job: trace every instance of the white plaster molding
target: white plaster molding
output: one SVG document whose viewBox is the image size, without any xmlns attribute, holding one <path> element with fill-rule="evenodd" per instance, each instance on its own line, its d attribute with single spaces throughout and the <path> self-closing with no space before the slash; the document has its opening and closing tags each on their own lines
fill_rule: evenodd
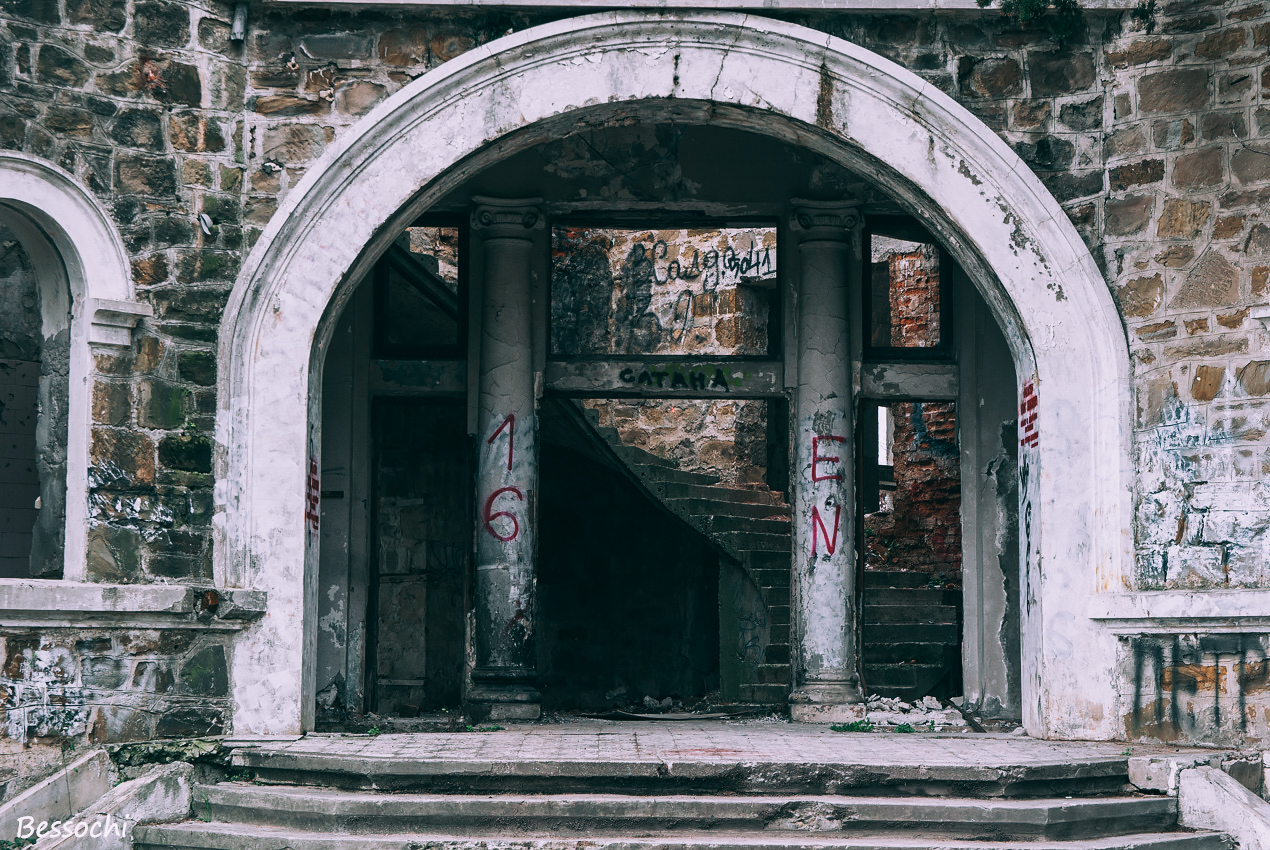
<svg viewBox="0 0 1270 850">
<path fill-rule="evenodd" d="M 817 152 L 874 179 L 939 237 L 978 286 L 1007 335 L 1021 381 L 1037 379 L 1039 437 L 1031 462 L 1025 528 L 1032 559 L 1023 628 L 1025 726 L 1034 737 L 1113 738 L 1119 731 L 1115 717 L 1116 638 L 1086 617 L 1085 598 L 1098 589 L 1126 587 L 1131 566 L 1130 370 L 1125 330 L 1098 267 L 1059 204 L 1009 146 L 953 99 L 916 75 L 856 45 L 795 24 L 731 13 L 615 11 L 547 23 L 484 44 L 415 79 L 338 138 L 286 198 L 246 260 L 226 309 L 218 353 L 217 584 L 268 590 L 270 615 L 243 636 L 234 664 L 235 734 L 297 733 L 311 721 L 312 669 L 301 636 L 314 634 L 318 534 L 306 528 L 306 476 L 320 444 L 320 365 L 331 324 L 351 290 L 340 282 L 356 280 L 408 222 L 478 169 L 544 138 L 615 120 L 690 120 L 762 133 Z"/>
<path fill-rule="evenodd" d="M 179 585 L 142 584 L 122 585 L 35 579 L 0 579 L 0 626 L 41 625 L 46 627 L 111 626 L 176 628 L 185 625 L 198 628 L 238 629 L 264 613 L 267 597 L 259 591 L 225 590 Z"/>
<path fill-rule="evenodd" d="M 14 229 L 33 260 L 41 293 L 45 337 L 63 329 L 69 315 L 70 337 L 64 579 L 81 580 L 86 574 L 88 455 L 90 438 L 93 361 L 90 349 L 92 314 L 87 304 L 92 300 L 133 303 L 134 293 L 128 256 L 112 220 L 97 199 L 69 173 L 51 163 L 23 153 L 0 151 L 0 219 Z"/>
<path fill-rule="evenodd" d="M 91 327 L 89 335 L 90 344 L 105 347 L 127 348 L 131 346 L 133 330 L 142 318 L 152 317 L 153 307 L 146 303 L 93 298 L 89 300 L 86 310 L 91 316 Z"/>
<path fill-rule="evenodd" d="M 1265 330 L 1270 330 L 1270 306 L 1260 306 L 1252 308 L 1250 312 L 1250 317 L 1254 320 L 1260 323 Z"/>
<path fill-rule="evenodd" d="M 1199 591 L 1161 591 L 1095 594 L 1089 601 L 1087 615 L 1091 620 L 1101 621 L 1114 633 L 1263 632 L 1270 627 L 1270 589 L 1227 589 Z"/>
</svg>

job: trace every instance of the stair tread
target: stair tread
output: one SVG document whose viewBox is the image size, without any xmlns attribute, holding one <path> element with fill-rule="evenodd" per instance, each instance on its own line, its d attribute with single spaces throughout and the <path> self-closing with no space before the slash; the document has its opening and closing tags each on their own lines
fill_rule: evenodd
<svg viewBox="0 0 1270 850">
<path fill-rule="evenodd" d="M 995 841 L 970 840 L 895 833 L 834 835 L 800 833 L 776 835 L 715 832 L 661 834 L 649 836 L 620 835 L 604 836 L 582 835 L 569 839 L 556 835 L 533 836 L 520 833 L 479 837 L 437 833 L 357 834 L 326 834 L 292 828 L 249 824 L 190 821 L 184 823 L 133 827 L 133 840 L 138 846 L 195 847 L 211 850 L 243 850 L 254 846 L 273 848 L 284 846 L 296 850 L 353 850 L 357 848 L 407 848 L 427 843 L 449 847 L 496 848 L 506 847 L 560 850 L 568 846 L 595 848 L 716 848 L 743 847 L 749 850 L 841 847 L 849 850 L 921 848 L 929 850 L 1115 850 L 1137 848 L 1156 850 L 1215 850 L 1228 846 L 1220 833 L 1143 833 L 1085 840 Z"/>
</svg>

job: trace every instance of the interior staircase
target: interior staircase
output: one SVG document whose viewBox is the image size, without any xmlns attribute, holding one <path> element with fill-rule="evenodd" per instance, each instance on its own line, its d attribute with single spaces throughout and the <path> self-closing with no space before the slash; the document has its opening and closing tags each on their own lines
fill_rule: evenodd
<svg viewBox="0 0 1270 850">
<path fill-rule="evenodd" d="M 784 704 L 791 685 L 790 508 L 783 493 L 758 485 L 731 485 L 712 474 L 678 469 L 674 462 L 622 442 L 617 429 L 600 425 L 597 412 L 574 402 L 560 401 L 546 420 L 564 424 L 573 448 L 589 441 L 593 454 L 605 454 L 610 467 L 619 469 L 670 512 L 702 533 L 724 555 L 739 563 L 756 585 L 768 612 L 770 637 L 762 658 L 740 690 L 742 703 Z M 961 618 L 960 589 L 929 587 L 929 574 L 899 571 L 865 571 L 863 594 L 862 651 L 864 685 L 869 693 L 915 701 L 928 694 L 946 698 L 960 695 L 960 652 Z"/>
<path fill-rule="evenodd" d="M 1130 793 L 1125 759 L 987 769 L 954 765 L 939 770 L 928 765 L 774 764 L 717 761 L 663 764 L 598 760 L 562 753 L 549 762 L 514 756 L 496 765 L 459 758 L 426 761 L 397 757 L 355 758 L 340 740 L 327 758 L 248 749 L 233 754 L 235 768 L 254 771 L 255 780 L 195 785 L 189 821 L 133 828 L 135 850 L 351 850 L 358 847 L 390 850 L 743 850 L 1129 850 L 1230 850 L 1230 842 L 1220 834 L 1179 830 L 1176 798 Z M 382 736 L 438 739 L 433 749 L 445 753 L 456 736 Z"/>
</svg>

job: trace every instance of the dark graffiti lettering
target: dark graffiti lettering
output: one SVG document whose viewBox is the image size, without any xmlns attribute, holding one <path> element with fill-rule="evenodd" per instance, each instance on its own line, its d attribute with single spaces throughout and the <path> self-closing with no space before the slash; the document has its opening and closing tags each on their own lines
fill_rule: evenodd
<svg viewBox="0 0 1270 850">
<path fill-rule="evenodd" d="M 706 390 L 707 376 L 705 372 L 694 372 L 690 374 L 691 389 L 696 390 Z"/>
<path fill-rule="evenodd" d="M 716 368 L 714 375 L 709 386 L 713 389 L 717 389 L 730 390 L 729 385 L 722 369 L 720 368 Z"/>
<path fill-rule="evenodd" d="M 620 380 L 625 383 L 635 383 L 635 375 L 633 369 L 628 367 L 622 370 L 619 375 Z"/>
<path fill-rule="evenodd" d="M 676 371 L 672 375 L 671 389 L 688 389 L 688 383 L 683 373 Z"/>
</svg>

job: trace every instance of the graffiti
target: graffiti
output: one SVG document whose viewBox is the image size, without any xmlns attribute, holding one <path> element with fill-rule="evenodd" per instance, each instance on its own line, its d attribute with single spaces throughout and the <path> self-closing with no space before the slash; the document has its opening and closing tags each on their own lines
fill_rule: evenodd
<svg viewBox="0 0 1270 850">
<path fill-rule="evenodd" d="M 1024 387 L 1019 409 L 1020 445 L 1035 448 L 1039 446 L 1039 431 L 1037 425 L 1037 417 L 1038 399 L 1033 381 L 1029 381 Z"/>
<path fill-rule="evenodd" d="M 655 384 L 658 389 L 701 391 L 710 390 L 730 391 L 731 387 L 722 368 L 715 367 L 713 377 L 708 377 L 705 371 L 696 371 L 642 370 L 637 375 L 634 369 L 628 367 L 619 372 L 619 379 L 625 384 L 651 388 Z M 667 387 L 667 378 L 670 382 Z"/>
<path fill-rule="evenodd" d="M 658 264 L 668 256 L 669 246 L 665 240 L 657 240 L 651 247 L 638 242 L 632 248 L 628 260 L 633 270 L 638 269 L 651 276 L 655 284 L 668 285 L 676 281 L 700 282 L 706 292 L 711 292 L 718 287 L 723 277 L 739 278 L 770 275 L 775 272 L 771 247 L 759 248 L 753 240 L 744 255 L 730 246 L 721 250 L 711 249 L 704 252 L 694 249 L 691 260 L 685 263 L 677 259 Z"/>
<path fill-rule="evenodd" d="M 306 499 L 305 518 L 312 532 L 317 532 L 319 528 L 320 516 L 319 512 L 320 498 L 320 482 L 316 458 L 310 457 L 308 473 L 306 479 Z"/>
<path fill-rule="evenodd" d="M 825 547 L 828 555 L 835 555 L 841 512 L 841 505 L 836 505 L 834 509 L 834 519 L 832 536 L 828 531 L 824 522 L 821 517 L 817 507 L 813 506 L 811 510 L 812 532 L 812 555 L 816 556 L 818 552 L 817 535 L 816 531 L 818 526 L 820 534 L 825 539 Z"/>
<path fill-rule="evenodd" d="M 1130 733 L 1152 735 L 1167 740 L 1185 737 L 1210 737 L 1224 725 L 1236 726 L 1241 733 L 1248 731 L 1248 696 L 1270 690 L 1270 671 L 1267 664 L 1267 636 L 1242 634 L 1161 636 L 1141 634 L 1130 639 L 1133 673 L 1133 705 L 1129 719 Z"/>
<path fill-rule="evenodd" d="M 819 442 L 826 441 L 846 444 L 845 437 L 834 435 L 812 435 L 812 460 L 811 469 L 813 482 L 829 480 L 842 481 L 842 475 L 840 471 L 831 474 L 820 474 L 818 467 L 820 463 L 830 463 L 837 464 L 841 461 L 839 456 L 819 456 Z"/>
<path fill-rule="evenodd" d="M 487 440 L 487 445 L 492 445 L 495 439 L 507 428 L 508 433 L 508 446 L 507 471 L 511 471 L 513 463 L 514 451 L 514 426 L 515 420 L 514 413 L 509 413 L 508 415 L 499 426 Z"/>
<path fill-rule="evenodd" d="M 513 485 L 496 489 L 485 501 L 483 515 L 483 524 L 485 529 L 490 535 L 503 542 L 511 542 L 519 536 L 520 526 L 517 518 L 510 511 L 493 511 L 493 503 L 500 496 L 506 493 L 512 494 L 519 500 L 524 501 L 523 491 Z M 493 521 L 499 518 L 505 518 L 511 521 L 512 529 L 509 534 L 503 535 L 493 527 Z"/>
</svg>

